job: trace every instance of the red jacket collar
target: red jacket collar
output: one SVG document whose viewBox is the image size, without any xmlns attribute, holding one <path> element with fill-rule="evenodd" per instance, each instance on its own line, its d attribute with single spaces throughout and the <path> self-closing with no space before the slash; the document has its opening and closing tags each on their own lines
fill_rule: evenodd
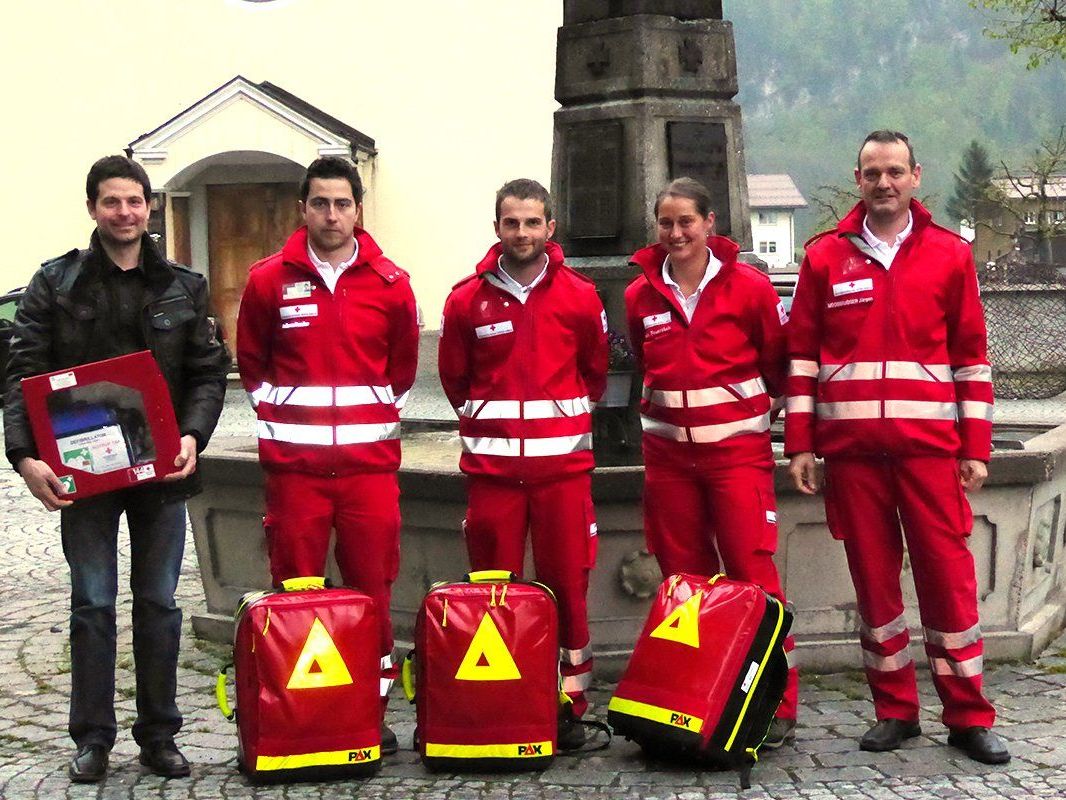
<svg viewBox="0 0 1066 800">
<path fill-rule="evenodd" d="M 491 247 L 482 260 L 478 262 L 475 272 L 478 277 L 483 276 L 486 272 L 495 271 L 498 265 L 499 259 L 502 254 L 502 245 L 498 242 Z M 548 258 L 547 277 L 551 278 L 564 264 L 564 254 L 561 246 L 554 242 L 549 240 L 546 244 L 545 252 Z"/>
<path fill-rule="evenodd" d="M 364 229 L 356 227 L 353 232 L 358 245 L 358 255 L 353 267 L 368 266 L 390 283 L 403 273 L 396 265 L 384 256 L 381 249 L 370 235 Z M 284 262 L 300 268 L 317 276 L 319 272 L 309 259 L 307 251 L 308 237 L 306 226 L 300 226 L 288 239 L 282 249 L 282 258 Z"/>
<path fill-rule="evenodd" d="M 662 266 L 668 254 L 666 248 L 660 244 L 656 244 L 644 248 L 636 252 L 629 261 L 640 267 L 648 281 L 660 291 L 665 293 L 668 297 L 672 297 L 662 277 Z M 712 253 L 722 264 L 722 271 L 733 268 L 739 251 L 739 245 L 727 237 L 719 236 L 709 236 L 706 242 Z"/>
<path fill-rule="evenodd" d="M 837 235 L 854 235 L 861 236 L 863 224 L 866 214 L 865 204 L 861 200 L 839 222 L 836 229 Z M 913 221 L 913 230 L 917 232 L 931 223 L 932 219 L 931 213 L 919 202 L 912 198 L 910 202 L 910 209 Z"/>
</svg>

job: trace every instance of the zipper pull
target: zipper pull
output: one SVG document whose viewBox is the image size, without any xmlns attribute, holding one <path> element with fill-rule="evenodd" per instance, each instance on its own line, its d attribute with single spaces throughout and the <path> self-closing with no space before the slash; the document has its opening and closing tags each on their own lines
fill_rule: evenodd
<svg viewBox="0 0 1066 800">
<path fill-rule="evenodd" d="M 443 628 L 447 627 L 447 618 L 448 602 L 448 598 L 445 596 L 443 604 L 443 610 L 441 626 Z"/>
<path fill-rule="evenodd" d="M 506 603 L 505 601 L 507 589 L 507 583 L 502 586 L 501 594 L 498 605 L 506 607 Z"/>
</svg>

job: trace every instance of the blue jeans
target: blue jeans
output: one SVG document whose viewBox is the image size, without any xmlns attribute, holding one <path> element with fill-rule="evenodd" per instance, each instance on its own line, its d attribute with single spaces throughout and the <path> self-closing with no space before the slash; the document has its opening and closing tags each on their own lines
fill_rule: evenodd
<svg viewBox="0 0 1066 800">
<path fill-rule="evenodd" d="M 78 747 L 96 743 L 110 749 L 115 742 L 117 727 L 114 706 L 116 647 L 116 602 L 118 578 L 117 535 L 120 515 L 126 513 L 130 536 L 132 611 L 137 717 L 131 733 L 141 746 L 173 738 L 183 722 L 176 705 L 176 675 L 182 616 L 173 599 L 184 551 L 186 508 L 183 499 L 165 499 L 157 487 L 144 487 L 105 494 L 83 500 L 61 511 L 62 545 L 71 572 L 71 691 L 69 733 Z"/>
</svg>

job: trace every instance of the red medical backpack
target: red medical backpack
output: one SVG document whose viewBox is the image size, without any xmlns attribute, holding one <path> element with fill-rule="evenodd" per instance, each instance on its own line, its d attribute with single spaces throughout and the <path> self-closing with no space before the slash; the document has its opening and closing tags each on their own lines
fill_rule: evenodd
<svg viewBox="0 0 1066 800">
<path fill-rule="evenodd" d="M 782 698 L 788 671 L 782 644 L 792 622 L 791 613 L 758 586 L 717 575 L 710 579 L 681 573 L 663 581 L 623 677 L 608 705 L 608 723 L 619 733 L 641 745 L 647 753 L 658 756 L 686 756 L 739 770 L 745 788 L 759 749 Z"/>
<path fill-rule="evenodd" d="M 325 588 L 321 577 L 286 581 L 283 591 L 246 594 L 237 611 L 234 650 L 239 767 L 253 780 L 265 782 L 318 779 L 371 775 L 380 768 L 380 733 L 384 710 L 380 698 L 380 670 L 378 612 L 371 597 L 348 588 Z M 226 713 L 224 675 L 220 676 L 219 704 Z"/>
<path fill-rule="evenodd" d="M 416 739 L 423 763 L 432 770 L 470 771 L 540 769 L 547 767 L 555 756 L 560 703 L 558 664 L 559 653 L 557 611 L 554 595 L 542 584 L 516 581 L 513 574 L 503 570 L 471 573 L 464 582 L 439 584 L 426 595 L 416 620 L 414 660 L 416 681 L 412 681 L 412 655 L 404 661 L 404 689 L 417 705 Z"/>
</svg>

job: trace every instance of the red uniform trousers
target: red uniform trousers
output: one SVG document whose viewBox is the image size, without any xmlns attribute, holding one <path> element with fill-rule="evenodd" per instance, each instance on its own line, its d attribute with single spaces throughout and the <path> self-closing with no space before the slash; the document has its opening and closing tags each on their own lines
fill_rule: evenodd
<svg viewBox="0 0 1066 800">
<path fill-rule="evenodd" d="M 857 598 L 865 670 L 878 719 L 918 720 L 919 708 L 914 664 L 909 652 L 909 634 L 905 620 L 900 581 L 903 558 L 903 534 L 906 540 L 933 681 L 943 705 L 942 721 L 950 728 L 993 727 L 996 712 L 982 693 L 983 646 L 978 617 L 974 562 L 965 540 L 972 527 L 971 509 L 960 485 L 957 460 L 949 457 L 895 457 L 879 459 L 827 459 L 825 497 L 828 524 L 834 536 L 843 540 Z"/>
<path fill-rule="evenodd" d="M 560 664 L 564 692 L 572 699 L 574 715 L 582 717 L 588 706 L 585 694 L 591 683 L 593 661 L 586 602 L 590 571 L 596 561 L 596 527 L 591 498 L 591 478 L 587 472 L 543 483 L 519 483 L 475 475 L 468 475 L 468 511 L 465 523 L 465 537 L 472 570 L 505 569 L 522 576 L 527 530 L 531 536 L 536 578 L 550 588 L 559 602 Z"/>
<path fill-rule="evenodd" d="M 784 604 L 785 598 L 772 556 L 777 546 L 776 506 L 772 480 L 772 467 L 759 465 L 736 466 L 718 470 L 697 470 L 675 466 L 648 464 L 646 468 L 643 503 L 646 538 L 649 551 L 655 555 L 664 576 L 682 572 L 710 576 L 720 572 L 722 563 L 729 578 L 755 583 Z M 776 716 L 786 719 L 797 718 L 798 674 L 794 659 L 794 639 L 789 635 L 784 645 L 789 667 L 786 691 Z"/>
<path fill-rule="evenodd" d="M 341 477 L 329 477 L 293 472 L 267 471 L 265 485 L 266 515 L 264 520 L 272 578 L 276 586 L 288 578 L 324 575 L 332 530 L 336 530 L 335 557 L 344 583 L 369 595 L 377 605 L 380 623 L 381 693 L 384 699 L 398 673 L 391 660 L 393 638 L 390 614 L 391 587 L 397 576 L 399 565 L 399 489 L 395 472 L 360 473 Z"/>
</svg>

